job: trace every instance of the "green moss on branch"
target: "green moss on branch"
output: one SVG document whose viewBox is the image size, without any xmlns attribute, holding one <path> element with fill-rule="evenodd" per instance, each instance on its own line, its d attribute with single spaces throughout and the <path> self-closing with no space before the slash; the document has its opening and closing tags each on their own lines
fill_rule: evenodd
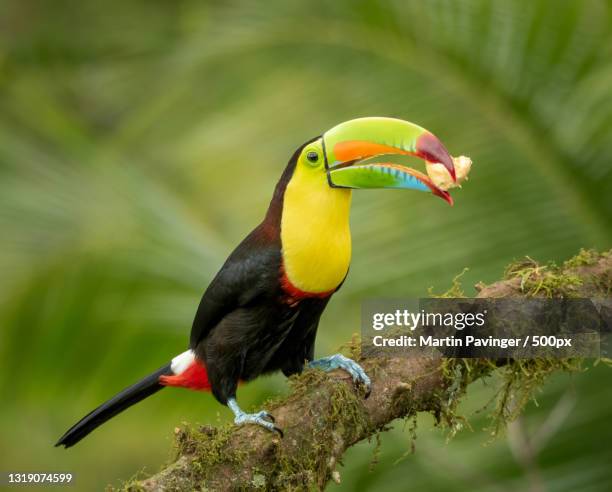
<svg viewBox="0 0 612 492">
<path fill-rule="evenodd" d="M 176 458 L 158 473 L 147 479 L 130 481 L 124 485 L 124 490 L 170 490 L 322 490 L 329 480 L 341 481 L 338 465 L 344 452 L 356 442 L 375 436 L 398 418 L 411 418 L 419 412 L 431 412 L 439 424 L 448 428 L 450 438 L 467 422 L 456 411 L 471 382 L 495 375 L 500 384 L 491 415 L 490 434 L 497 435 L 517 416 L 550 374 L 560 371 L 582 370 L 582 360 L 544 359 L 512 361 L 493 361 L 484 359 L 402 358 L 361 358 L 361 363 L 372 379 L 372 394 L 367 400 L 346 374 L 338 370 L 327 374 L 315 370 L 290 379 L 291 391 L 288 396 L 272 402 L 268 406 L 285 432 L 284 439 L 255 426 L 192 427 L 185 425 L 176 430 Z M 612 288 L 612 254 L 583 251 L 559 267 L 553 264 L 541 265 L 529 258 L 509 265 L 503 280 L 490 285 L 477 284 L 478 297 L 592 297 L 609 295 Z M 459 276 L 446 296 L 456 297 L 464 295 Z M 356 359 L 360 355 L 358 339 L 354 339 L 347 348 Z"/>
</svg>

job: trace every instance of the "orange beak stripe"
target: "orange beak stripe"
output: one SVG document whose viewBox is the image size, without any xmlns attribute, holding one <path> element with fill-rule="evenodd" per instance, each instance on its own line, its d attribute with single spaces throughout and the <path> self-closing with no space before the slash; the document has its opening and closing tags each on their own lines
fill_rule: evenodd
<svg viewBox="0 0 612 492">
<path fill-rule="evenodd" d="M 366 158 L 372 156 L 380 154 L 391 154 L 416 155 L 416 153 L 400 149 L 396 147 L 364 141 L 344 141 L 336 144 L 333 149 L 335 157 L 340 161 L 349 161 Z"/>
</svg>

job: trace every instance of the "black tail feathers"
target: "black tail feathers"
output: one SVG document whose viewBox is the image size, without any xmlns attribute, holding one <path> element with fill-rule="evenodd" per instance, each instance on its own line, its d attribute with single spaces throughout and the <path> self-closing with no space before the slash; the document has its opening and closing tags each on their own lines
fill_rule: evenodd
<svg viewBox="0 0 612 492">
<path fill-rule="evenodd" d="M 173 374 L 169 363 L 133 385 L 125 389 L 115 396 L 95 409 L 70 428 L 57 442 L 54 446 L 61 446 L 70 447 L 77 443 L 98 427 L 110 419 L 124 410 L 164 388 L 159 382 L 159 377 L 163 375 L 169 375 Z"/>
</svg>

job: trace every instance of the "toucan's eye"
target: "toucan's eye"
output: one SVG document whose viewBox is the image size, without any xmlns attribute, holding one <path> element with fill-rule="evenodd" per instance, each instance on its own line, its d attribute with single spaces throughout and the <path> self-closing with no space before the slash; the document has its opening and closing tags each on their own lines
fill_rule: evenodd
<svg viewBox="0 0 612 492">
<path fill-rule="evenodd" d="M 309 151 L 306 156 L 308 161 L 312 163 L 316 163 L 318 161 L 319 157 L 318 153 L 315 151 Z"/>
</svg>

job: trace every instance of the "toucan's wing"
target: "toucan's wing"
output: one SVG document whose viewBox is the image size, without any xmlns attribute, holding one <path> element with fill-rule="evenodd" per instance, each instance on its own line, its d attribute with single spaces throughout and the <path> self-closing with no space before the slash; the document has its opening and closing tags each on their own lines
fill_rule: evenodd
<svg viewBox="0 0 612 492">
<path fill-rule="evenodd" d="M 250 304 L 261 298 L 276 295 L 279 290 L 281 258 L 280 242 L 275 238 L 270 238 L 260 226 L 245 238 L 229 257 L 208 287 L 201 300 L 193 324 L 190 339 L 190 346 L 193 350 L 224 317 L 236 309 Z"/>
</svg>

